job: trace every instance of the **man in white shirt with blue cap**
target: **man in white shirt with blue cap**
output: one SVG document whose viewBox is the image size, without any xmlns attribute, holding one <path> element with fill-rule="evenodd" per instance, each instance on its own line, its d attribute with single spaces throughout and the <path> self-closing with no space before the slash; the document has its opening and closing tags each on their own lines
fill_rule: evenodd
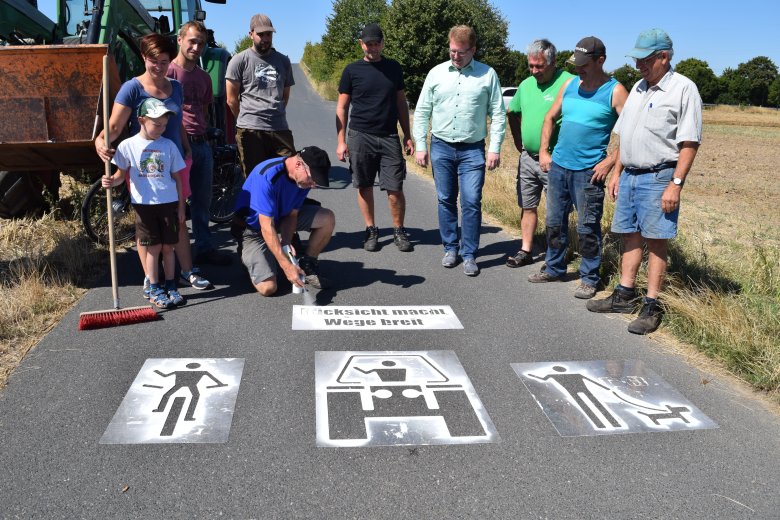
<svg viewBox="0 0 780 520">
<path fill-rule="evenodd" d="M 695 157 L 702 138 L 702 102 L 697 87 L 692 81 L 673 70 L 670 64 L 673 54 L 672 40 L 663 29 L 650 29 L 640 33 L 634 48 L 628 55 L 634 59 L 643 79 L 633 85 L 614 130 L 620 141 L 620 156 L 608 186 L 608 193 L 616 203 L 612 232 L 623 234 L 624 250 L 621 260 L 620 282 L 608 299 L 588 301 L 587 308 L 593 312 L 633 313 L 640 302 L 635 287 L 636 277 L 642 261 L 644 243 L 648 248 L 647 293 L 643 300 L 639 317 L 629 324 L 628 331 L 637 334 L 649 334 L 660 326 L 663 311 L 657 299 L 667 267 L 668 240 L 675 237 L 682 189 Z"/>
</svg>

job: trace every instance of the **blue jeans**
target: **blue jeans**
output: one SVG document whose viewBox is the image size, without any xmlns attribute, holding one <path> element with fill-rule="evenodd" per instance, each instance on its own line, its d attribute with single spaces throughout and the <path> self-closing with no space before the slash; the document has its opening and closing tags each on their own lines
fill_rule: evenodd
<svg viewBox="0 0 780 520">
<path fill-rule="evenodd" d="M 430 155 L 438 201 L 439 230 L 445 251 L 458 251 L 463 259 L 475 259 L 479 245 L 481 226 L 481 206 L 482 190 L 485 178 L 485 140 L 474 143 L 449 143 L 432 136 Z M 460 241 L 458 230 L 458 208 L 457 201 L 460 192 L 461 218 Z"/>
<path fill-rule="evenodd" d="M 578 212 L 577 226 L 581 259 L 579 270 L 581 281 L 592 286 L 597 286 L 600 280 L 601 224 L 605 191 L 603 183 L 591 184 L 592 170 L 568 170 L 553 162 L 548 175 L 548 184 L 546 222 L 547 248 L 545 260 L 546 266 L 545 271 L 552 276 L 560 277 L 566 275 L 566 262 L 565 257 L 568 244 L 568 218 L 573 206 Z"/>
<path fill-rule="evenodd" d="M 212 149 L 206 141 L 201 143 L 190 143 L 193 161 L 190 173 L 191 202 L 190 211 L 194 241 L 193 254 L 196 255 L 214 249 L 209 228 L 209 210 L 212 196 L 213 162 Z"/>
</svg>

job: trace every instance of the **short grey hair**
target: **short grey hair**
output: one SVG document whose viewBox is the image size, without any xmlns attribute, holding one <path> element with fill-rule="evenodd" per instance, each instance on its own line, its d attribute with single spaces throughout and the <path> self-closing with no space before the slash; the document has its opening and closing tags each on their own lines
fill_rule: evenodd
<svg viewBox="0 0 780 520">
<path fill-rule="evenodd" d="M 556 59 L 557 50 L 553 43 L 546 39 L 539 39 L 532 42 L 527 48 L 527 56 L 533 56 L 542 55 L 545 59 L 547 65 L 554 64 Z"/>
</svg>

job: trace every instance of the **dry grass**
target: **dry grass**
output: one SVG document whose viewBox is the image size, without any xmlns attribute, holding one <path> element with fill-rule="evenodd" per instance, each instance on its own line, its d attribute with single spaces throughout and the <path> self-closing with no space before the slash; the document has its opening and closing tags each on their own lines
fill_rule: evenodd
<svg viewBox="0 0 780 520">
<path fill-rule="evenodd" d="M 104 264 L 105 254 L 100 253 L 84 236 L 78 221 L 61 219 L 62 211 L 56 211 L 40 219 L 5 220 L 0 228 L 0 389 L 4 386 L 11 372 L 35 344 L 50 330 L 87 290 L 89 279 L 97 271 L 96 266 Z M 65 196 L 62 203 L 67 207 L 71 200 Z"/>
<path fill-rule="evenodd" d="M 671 244 L 669 274 L 662 298 L 667 312 L 660 335 L 669 334 L 721 363 L 734 374 L 780 401 L 780 292 L 780 213 L 776 210 L 780 195 L 780 184 L 777 180 L 776 165 L 780 163 L 780 111 L 750 107 L 710 107 L 705 110 L 703 143 L 685 186 L 680 221 L 680 237 Z M 497 171 L 488 173 L 483 194 L 483 208 L 513 235 L 519 236 L 519 212 L 515 198 L 516 167 L 519 157 L 510 137 L 502 145 L 501 166 Z M 604 243 L 602 274 L 610 286 L 617 283 L 620 239 L 608 231 L 615 205 L 607 200 L 603 217 Z M 542 247 L 545 209 L 543 198 L 535 241 Z M 639 274 L 638 286 L 644 287 L 645 266 Z M 410 161 L 410 170 L 424 172 Z M 576 269 L 576 254 L 573 261 L 569 270 Z M 569 238 L 576 249 L 575 233 Z"/>
</svg>

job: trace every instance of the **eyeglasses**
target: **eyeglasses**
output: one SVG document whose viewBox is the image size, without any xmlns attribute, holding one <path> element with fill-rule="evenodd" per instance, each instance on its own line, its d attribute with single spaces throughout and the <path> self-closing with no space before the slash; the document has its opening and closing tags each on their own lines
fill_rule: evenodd
<svg viewBox="0 0 780 520">
<path fill-rule="evenodd" d="M 448 50 L 449 54 L 452 56 L 456 56 L 461 57 L 465 56 L 472 51 L 472 48 L 469 48 L 465 50 L 449 49 Z"/>
<path fill-rule="evenodd" d="M 646 57 L 640 59 L 636 58 L 634 59 L 636 66 L 643 66 L 649 64 L 660 56 L 661 51 L 656 51 Z"/>
</svg>

